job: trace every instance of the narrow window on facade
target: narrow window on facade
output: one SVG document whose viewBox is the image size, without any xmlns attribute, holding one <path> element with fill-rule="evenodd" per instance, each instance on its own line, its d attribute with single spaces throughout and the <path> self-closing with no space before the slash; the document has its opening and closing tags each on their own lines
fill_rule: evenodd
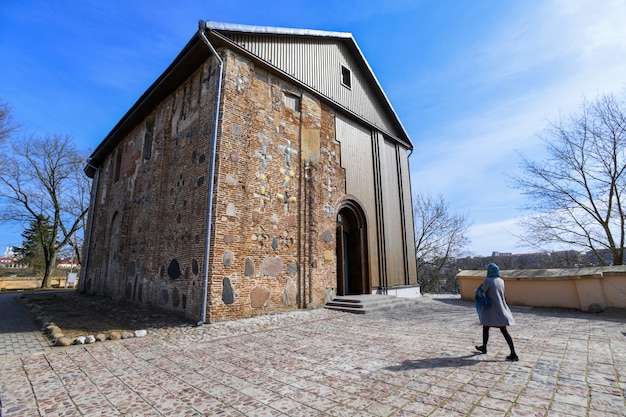
<svg viewBox="0 0 626 417">
<path fill-rule="evenodd" d="M 143 159 L 148 161 L 151 157 L 151 154 L 153 141 L 154 131 L 154 117 L 149 117 L 146 121 L 143 149 Z"/>
<path fill-rule="evenodd" d="M 341 81 L 344 86 L 348 88 L 351 88 L 351 71 L 346 67 L 342 65 L 341 68 L 342 81 Z"/>
<path fill-rule="evenodd" d="M 122 159 L 122 149 L 121 147 L 117 150 L 116 159 L 114 180 L 115 183 L 119 180 L 120 176 Z"/>
<path fill-rule="evenodd" d="M 300 104 L 301 102 L 300 97 L 297 96 L 289 93 L 284 93 L 284 102 L 286 107 L 294 111 L 299 112 L 300 112 Z"/>
</svg>

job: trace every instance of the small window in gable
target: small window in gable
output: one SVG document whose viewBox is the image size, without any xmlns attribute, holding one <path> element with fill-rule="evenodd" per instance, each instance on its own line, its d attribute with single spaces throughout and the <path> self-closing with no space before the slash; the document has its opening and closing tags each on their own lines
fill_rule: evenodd
<svg viewBox="0 0 626 417">
<path fill-rule="evenodd" d="M 292 94 L 288 93 L 284 93 L 284 103 L 286 107 L 296 112 L 300 112 L 300 106 L 301 100 L 299 96 Z"/>
<path fill-rule="evenodd" d="M 342 85 L 343 85 L 348 88 L 351 88 L 351 71 L 346 67 L 342 65 L 341 68 L 341 72 L 342 80 L 341 78 Z"/>
</svg>

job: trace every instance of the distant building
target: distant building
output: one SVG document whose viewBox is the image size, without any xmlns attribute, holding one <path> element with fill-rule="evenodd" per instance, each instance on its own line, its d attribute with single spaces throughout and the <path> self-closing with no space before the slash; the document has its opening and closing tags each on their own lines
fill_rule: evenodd
<svg viewBox="0 0 626 417">
<path fill-rule="evenodd" d="M 19 262 L 19 258 L 15 254 L 12 247 L 7 247 L 4 252 L 3 256 L 0 259 L 0 266 L 7 268 L 16 268 L 21 267 Z"/>
<path fill-rule="evenodd" d="M 94 179 L 84 267 L 80 287 L 88 293 L 152 305 L 181 313 L 201 321 L 219 321 L 299 307 L 320 307 L 335 295 L 364 294 L 417 285 L 412 207 L 408 154 L 414 146 L 351 34 L 345 33 L 202 22 L 201 28 L 174 61 L 120 121 L 92 154 L 85 172 Z"/>
<path fill-rule="evenodd" d="M 78 261 L 79 260 L 71 258 L 73 259 L 59 259 L 56 265 L 58 268 L 69 269 L 73 269 L 71 268 L 78 269 L 80 266 Z"/>
</svg>

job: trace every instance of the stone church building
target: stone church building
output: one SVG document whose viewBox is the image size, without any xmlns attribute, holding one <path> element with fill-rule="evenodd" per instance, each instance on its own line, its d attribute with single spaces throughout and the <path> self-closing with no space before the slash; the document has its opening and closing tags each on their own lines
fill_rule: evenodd
<svg viewBox="0 0 626 417">
<path fill-rule="evenodd" d="M 200 322 L 213 322 L 296 308 L 321 307 L 336 295 L 384 293 L 390 289 L 417 286 L 411 192 L 408 157 L 413 145 L 351 34 L 347 33 L 200 22 L 199 30 L 170 65 L 132 107 L 93 152 L 84 171 L 93 179 L 82 279 L 79 290 L 91 294 L 150 305 L 177 312 Z"/>
</svg>

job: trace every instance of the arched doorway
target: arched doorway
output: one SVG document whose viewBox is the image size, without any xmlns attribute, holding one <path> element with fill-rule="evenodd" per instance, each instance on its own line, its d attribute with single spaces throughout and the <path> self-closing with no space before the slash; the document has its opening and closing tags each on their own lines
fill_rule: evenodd
<svg viewBox="0 0 626 417">
<path fill-rule="evenodd" d="M 366 218 L 360 205 L 352 200 L 347 200 L 340 206 L 337 217 L 337 295 L 344 295 L 367 294 L 371 293 L 371 286 L 369 274 L 367 248 L 367 231 Z"/>
</svg>

